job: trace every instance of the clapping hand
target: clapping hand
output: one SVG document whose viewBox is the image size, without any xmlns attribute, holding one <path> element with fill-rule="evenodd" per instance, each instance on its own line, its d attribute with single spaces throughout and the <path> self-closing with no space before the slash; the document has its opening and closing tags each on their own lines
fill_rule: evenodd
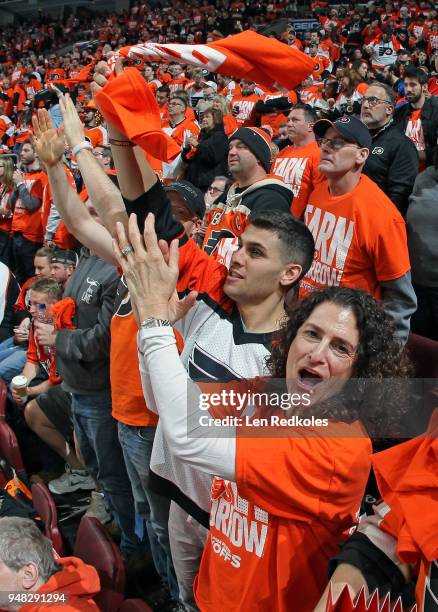
<svg viewBox="0 0 438 612">
<path fill-rule="evenodd" d="M 196 300 L 196 292 L 191 292 L 184 300 L 179 300 L 176 294 L 176 285 L 179 274 L 178 260 L 179 256 L 178 240 L 173 240 L 169 247 L 166 242 L 162 240 L 158 241 L 155 231 L 155 220 L 154 215 L 150 214 L 146 218 L 143 238 L 138 229 L 136 214 L 131 214 L 129 221 L 129 241 L 127 238 L 122 223 L 117 223 L 117 240 L 114 240 L 114 249 L 117 260 L 123 272 L 129 290 L 134 312 L 139 323 L 149 317 L 168 320 L 173 323 L 186 314 Z"/>
</svg>

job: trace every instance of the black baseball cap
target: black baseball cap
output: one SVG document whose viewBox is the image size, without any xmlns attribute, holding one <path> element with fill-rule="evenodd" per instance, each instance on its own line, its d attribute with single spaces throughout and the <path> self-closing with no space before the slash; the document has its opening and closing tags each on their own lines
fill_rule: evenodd
<svg viewBox="0 0 438 612">
<path fill-rule="evenodd" d="M 366 125 L 357 118 L 353 116 L 345 115 L 333 122 L 327 119 L 322 119 L 316 122 L 313 127 L 313 130 L 316 136 L 322 138 L 330 127 L 334 128 L 348 140 L 355 143 L 364 148 L 370 149 L 372 144 L 372 139 L 369 131 Z"/>
<path fill-rule="evenodd" d="M 74 251 L 70 250 L 56 249 L 51 259 L 51 263 L 60 263 L 66 265 L 76 266 L 78 261 L 77 255 Z"/>
<path fill-rule="evenodd" d="M 206 210 L 203 193 L 198 188 L 188 181 L 182 180 L 174 181 L 165 186 L 165 191 L 174 191 L 180 195 L 183 199 L 188 208 L 192 211 L 195 216 L 201 219 L 204 217 Z"/>
</svg>

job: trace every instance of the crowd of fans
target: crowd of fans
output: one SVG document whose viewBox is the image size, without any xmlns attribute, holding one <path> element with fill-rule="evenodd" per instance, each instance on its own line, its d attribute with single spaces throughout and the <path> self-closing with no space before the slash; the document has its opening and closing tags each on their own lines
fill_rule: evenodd
<svg viewBox="0 0 438 612">
<path fill-rule="evenodd" d="M 91 501 L 86 514 L 117 528 L 124 561 L 143 559 L 149 550 L 163 587 L 152 602 L 158 610 L 323 610 L 347 583 L 351 596 L 374 591 L 430 612 L 438 602 L 438 542 L 436 421 L 431 420 L 429 435 L 419 439 L 413 399 L 394 384 L 414 374 L 406 345 L 410 332 L 438 341 L 438 18 L 433 3 L 409 1 L 336 6 L 315 0 L 310 7 L 284 2 L 195 1 L 134 3 L 126 14 L 70 15 L 62 24 L 44 17 L 0 31 L 0 377 L 8 387 L 7 419 L 21 442 L 27 470 L 57 497 L 88 490 Z M 313 70 L 292 91 L 176 62 L 118 61 L 112 75 L 116 50 L 143 42 L 198 44 L 213 42 L 252 29 L 313 58 Z M 98 577 L 77 559 L 53 561 L 48 544 L 30 522 L 3 518 L 0 524 L 0 590 L 37 590 L 59 586 L 68 572 L 77 571 L 82 585 L 75 609 L 92 610 Z M 128 105 L 131 112 L 155 114 L 174 152 L 165 162 L 154 148 L 142 149 L 128 138 L 121 116 Z M 372 516 L 358 515 L 373 470 L 382 500 Z M 26 452 L 31 439 L 65 463 L 65 472 L 55 475 L 49 455 Z M 272 405 L 272 396 L 299 396 L 299 404 Z M 413 437 L 379 452 L 378 439 Z M 422 508 L 424 532 L 412 514 L 412 507 Z M 146 88 L 152 97 L 151 109 L 140 108 Z M 33 564 L 33 574 L 27 582 L 17 571 Z M 62 51 L 85 31 L 87 40 Z M 246 397 L 238 408 L 224 397 Z"/>
</svg>

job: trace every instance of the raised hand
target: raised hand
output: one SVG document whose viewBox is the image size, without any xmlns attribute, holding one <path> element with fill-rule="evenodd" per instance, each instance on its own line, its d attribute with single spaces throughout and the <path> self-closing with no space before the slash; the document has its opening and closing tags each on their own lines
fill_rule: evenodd
<svg viewBox="0 0 438 612">
<path fill-rule="evenodd" d="M 156 235 L 154 225 L 154 216 L 150 213 L 145 221 L 144 240 L 138 229 L 136 215 L 131 215 L 129 222 L 129 242 L 121 223 L 117 224 L 117 238 L 114 242 L 114 251 L 119 264 L 123 271 L 130 294 L 132 304 L 139 322 L 149 317 L 168 319 L 173 323 L 184 314 L 193 304 L 196 298 L 196 294 L 192 293 L 183 305 L 174 294 L 179 271 L 178 264 L 178 240 L 173 240 L 167 253 L 163 244 L 159 244 Z"/>
<path fill-rule="evenodd" d="M 72 148 L 85 140 L 84 128 L 77 111 L 68 93 L 63 95 L 60 91 L 58 94 L 59 103 L 63 118 L 64 133 L 69 147 Z"/>
<path fill-rule="evenodd" d="M 36 115 L 32 116 L 32 122 L 34 133 L 34 138 L 33 140 L 39 159 L 49 167 L 54 166 L 61 161 L 64 153 L 64 148 L 63 127 L 54 128 L 49 114 L 46 109 L 39 109 Z"/>
</svg>

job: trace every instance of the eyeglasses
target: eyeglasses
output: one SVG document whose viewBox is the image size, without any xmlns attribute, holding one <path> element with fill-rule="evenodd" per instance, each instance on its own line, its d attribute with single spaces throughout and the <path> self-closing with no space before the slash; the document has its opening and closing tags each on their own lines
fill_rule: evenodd
<svg viewBox="0 0 438 612">
<path fill-rule="evenodd" d="M 366 101 L 369 105 L 371 109 L 372 108 L 376 106 L 380 103 L 383 103 L 388 104 L 388 100 L 381 99 L 374 96 L 364 97 L 366 96 L 364 96 L 361 101 L 362 106 Z"/>
<path fill-rule="evenodd" d="M 222 190 L 216 187 L 212 186 L 211 186 L 209 187 L 208 188 L 208 192 L 213 193 L 224 193 L 224 190 Z"/>
<path fill-rule="evenodd" d="M 358 144 L 353 143 L 346 141 L 342 139 L 332 139 L 323 137 L 317 138 L 318 146 L 324 145 L 335 151 L 339 151 L 341 149 L 346 146 L 352 146 L 360 148 Z"/>
</svg>

